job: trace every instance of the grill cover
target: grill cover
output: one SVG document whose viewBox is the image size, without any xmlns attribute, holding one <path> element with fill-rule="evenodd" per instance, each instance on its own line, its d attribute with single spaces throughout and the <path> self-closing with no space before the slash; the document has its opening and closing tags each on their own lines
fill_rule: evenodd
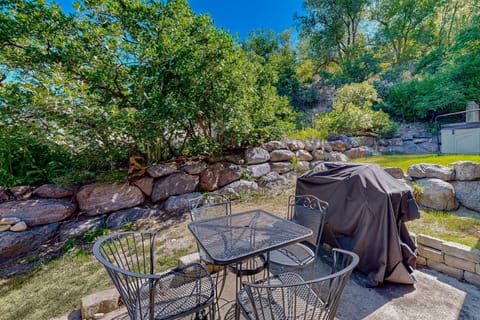
<svg viewBox="0 0 480 320">
<path fill-rule="evenodd" d="M 322 170 L 314 170 L 305 174 L 297 179 L 296 195 L 313 195 L 329 203 L 323 237 L 323 241 L 335 247 L 353 251 L 359 255 L 360 261 L 358 268 L 367 275 L 372 282 L 367 285 L 376 286 L 385 280 L 401 283 L 413 283 L 413 277 L 412 273 L 415 268 L 416 254 L 416 247 L 409 234 L 404 222 L 416 219 L 420 217 L 417 204 L 409 187 L 391 176 L 376 164 L 325 162 Z"/>
</svg>

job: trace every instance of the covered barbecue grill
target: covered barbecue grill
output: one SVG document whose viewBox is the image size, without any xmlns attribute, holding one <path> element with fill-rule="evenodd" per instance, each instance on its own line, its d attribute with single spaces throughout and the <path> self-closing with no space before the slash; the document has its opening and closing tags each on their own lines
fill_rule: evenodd
<svg viewBox="0 0 480 320">
<path fill-rule="evenodd" d="M 360 256 L 360 262 L 358 268 L 367 275 L 371 281 L 369 285 L 374 286 L 380 284 L 385 280 L 402 283 L 413 283 L 411 274 L 414 270 L 416 257 L 415 253 L 416 247 L 410 236 L 404 223 L 420 217 L 417 205 L 410 188 L 405 184 L 392 177 L 376 164 L 325 162 L 322 170 L 314 170 L 301 176 L 297 180 L 296 195 L 303 195 L 311 194 L 329 203 L 323 237 L 323 241 L 335 247 L 353 251 Z"/>
</svg>

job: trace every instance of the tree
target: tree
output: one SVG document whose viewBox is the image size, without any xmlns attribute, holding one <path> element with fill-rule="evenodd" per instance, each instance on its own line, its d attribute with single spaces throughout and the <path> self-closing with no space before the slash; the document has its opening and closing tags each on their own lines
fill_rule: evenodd
<svg viewBox="0 0 480 320">
<path fill-rule="evenodd" d="M 258 62 L 265 68 L 262 77 L 265 82 L 271 82 L 276 88 L 279 95 L 289 97 L 290 101 L 293 105 L 298 107 L 297 100 L 300 88 L 300 83 L 296 75 L 297 61 L 296 51 L 291 46 L 291 32 L 286 30 L 280 34 L 275 34 L 274 30 L 265 31 L 261 29 L 259 30 L 250 32 L 249 36 L 241 44 L 250 60 Z"/>
<path fill-rule="evenodd" d="M 437 11 L 436 26 L 437 24 L 437 42 L 439 46 L 448 46 L 452 44 L 458 31 L 467 26 L 475 12 L 475 9 L 478 5 L 478 0 L 442 0 L 438 6 Z"/>
<path fill-rule="evenodd" d="M 417 55 L 425 45 L 429 46 L 433 40 L 434 34 L 433 35 L 435 12 L 435 8 L 440 2 L 436 0 L 374 0 L 370 8 L 372 17 L 378 24 L 377 40 L 379 45 L 386 44 L 394 51 L 394 60 L 398 65 Z"/>
<path fill-rule="evenodd" d="M 300 36 L 307 41 L 310 53 L 318 63 L 319 68 L 325 66 L 332 62 L 341 65 L 345 60 L 349 60 L 357 57 L 358 47 L 360 35 L 359 26 L 361 20 L 365 13 L 365 10 L 368 0 L 304 0 L 303 4 L 307 15 L 297 17 L 300 29 Z"/>
<path fill-rule="evenodd" d="M 151 162 L 168 158 L 179 154 L 214 154 L 277 137 L 283 130 L 288 130 L 291 111 L 287 100 L 279 97 L 271 80 L 260 78 L 265 66 L 248 59 L 245 53 L 234 41 L 230 34 L 216 28 L 208 15 L 195 16 L 185 0 L 154 1 L 106 0 L 86 0 L 75 5 L 78 13 L 65 15 L 57 5 L 41 0 L 0 0 L 0 70 L 9 75 L 9 82 L 0 89 L 0 120 L 2 136 L 12 128 L 12 121 L 19 124 L 17 133 L 23 135 L 27 133 L 54 146 L 61 146 L 70 153 L 75 160 L 90 168 L 108 168 L 127 161 L 129 155 L 142 155 Z M 257 118 L 259 114 L 265 114 L 268 123 Z"/>
</svg>

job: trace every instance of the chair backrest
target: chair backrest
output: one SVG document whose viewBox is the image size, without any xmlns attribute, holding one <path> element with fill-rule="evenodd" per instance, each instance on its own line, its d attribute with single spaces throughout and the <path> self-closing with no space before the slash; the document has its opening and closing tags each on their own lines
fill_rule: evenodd
<svg viewBox="0 0 480 320">
<path fill-rule="evenodd" d="M 247 311 L 249 314 L 249 318 L 258 320 L 267 319 L 312 319 L 329 320 L 334 318 L 338 308 L 339 301 L 349 277 L 359 261 L 359 257 L 355 253 L 339 249 L 332 249 L 333 258 L 332 273 L 319 279 L 304 281 L 300 275 L 291 272 L 280 274 L 274 278 L 260 283 L 252 283 L 244 282 L 243 284 L 249 300 L 249 306 Z"/>
<path fill-rule="evenodd" d="M 188 204 L 190 216 L 193 221 L 198 221 L 225 215 L 231 215 L 231 203 L 228 199 L 220 195 L 204 194 L 196 198 L 189 200 Z M 211 259 L 201 246 L 197 243 L 198 250 L 199 254 L 201 260 L 207 263 L 212 263 Z"/>
<path fill-rule="evenodd" d="M 293 195 L 289 197 L 288 212 L 288 219 L 296 223 L 309 228 L 313 231 L 313 236 L 307 241 L 314 245 L 317 253 L 323 231 L 323 228 L 328 207 L 328 203 L 319 199 L 312 195 L 299 195 L 293 196 Z"/>
<path fill-rule="evenodd" d="M 124 302 L 130 316 L 133 320 L 136 314 L 153 314 L 152 310 L 149 311 L 135 310 L 137 304 L 139 309 L 144 308 L 153 308 L 153 304 L 145 306 L 145 304 L 138 303 L 141 298 L 139 294 L 141 286 L 149 285 L 153 287 L 155 277 L 150 277 L 155 273 L 154 262 L 154 244 L 155 232 L 123 232 L 102 237 L 94 244 L 93 253 L 97 259 L 106 269 Z"/>
<path fill-rule="evenodd" d="M 202 196 L 189 200 L 188 207 L 189 205 L 189 210 L 192 221 L 203 220 L 220 216 L 227 215 L 231 214 L 231 203 L 228 199 L 223 196 L 219 195 L 204 194 Z"/>
</svg>

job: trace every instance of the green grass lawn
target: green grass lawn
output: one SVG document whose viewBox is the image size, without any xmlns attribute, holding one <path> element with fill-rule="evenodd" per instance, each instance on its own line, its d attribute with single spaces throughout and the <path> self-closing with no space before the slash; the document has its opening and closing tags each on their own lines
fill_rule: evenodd
<svg viewBox="0 0 480 320">
<path fill-rule="evenodd" d="M 445 240 L 457 242 L 480 249 L 480 219 L 472 217 L 464 217 L 448 212 L 442 212 L 422 210 L 420 219 L 408 223 L 408 230 L 417 233 L 421 233 Z M 374 163 L 384 167 L 401 167 L 405 173 L 410 165 L 422 163 L 429 163 L 450 166 L 455 162 L 465 160 L 480 162 L 480 155 L 446 155 L 427 154 L 423 155 L 386 155 L 355 159 L 353 162 L 366 163 Z"/>
<path fill-rule="evenodd" d="M 447 212 L 442 212 L 430 210 L 421 210 L 421 218 L 407 223 L 408 230 L 417 234 L 423 234 L 449 241 L 460 243 L 480 250 L 480 219 L 472 217 L 459 216 L 453 213 Z"/>
<path fill-rule="evenodd" d="M 80 249 L 75 248 L 63 256 L 40 266 L 26 275 L 14 277 L 0 281 L 0 319 L 5 320 L 48 320 L 68 313 L 80 307 L 81 298 L 104 289 L 113 287 L 113 283 L 102 265 L 96 260 L 92 254 Z M 157 251 L 159 271 L 165 270 L 176 266 L 179 257 L 189 253 L 187 249 L 174 250 L 171 254 L 165 253 L 164 244 L 160 244 Z"/>
<path fill-rule="evenodd" d="M 79 307 L 81 297 L 112 286 L 111 281 L 103 267 L 89 254 L 76 250 L 66 254 L 62 257 L 53 260 L 46 264 L 42 265 L 25 276 L 19 276 L 4 280 L 0 280 L 0 319 L 48 319 L 65 314 Z"/>
<path fill-rule="evenodd" d="M 409 166 L 414 164 L 425 163 L 439 164 L 447 166 L 451 166 L 455 162 L 464 160 L 468 160 L 476 162 L 480 162 L 480 155 L 445 155 L 427 154 L 422 155 L 387 155 L 375 156 L 364 158 L 360 158 L 352 160 L 353 162 L 368 163 L 374 163 L 379 165 L 382 167 L 400 167 L 406 172 Z"/>
</svg>

